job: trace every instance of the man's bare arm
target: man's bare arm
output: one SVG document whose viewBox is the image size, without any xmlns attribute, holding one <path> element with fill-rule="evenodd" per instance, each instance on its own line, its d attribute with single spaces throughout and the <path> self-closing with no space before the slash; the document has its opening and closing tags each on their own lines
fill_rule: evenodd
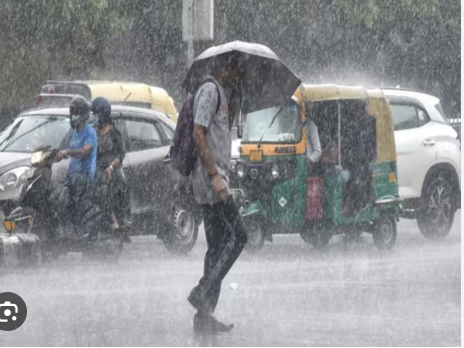
<svg viewBox="0 0 464 348">
<path fill-rule="evenodd" d="M 61 160 L 61 159 L 69 156 L 72 157 L 80 159 L 84 159 L 89 155 L 92 150 L 91 146 L 85 143 L 82 149 L 72 150 L 70 149 L 61 151 L 58 155 L 59 159 Z"/>
<path fill-rule="evenodd" d="M 208 148 L 206 136 L 206 131 L 205 127 L 195 124 L 194 127 L 194 135 L 193 133 L 194 139 L 195 147 L 200 158 L 201 162 L 208 172 L 211 177 L 217 174 L 218 172 L 216 168 L 209 148 Z"/>
</svg>

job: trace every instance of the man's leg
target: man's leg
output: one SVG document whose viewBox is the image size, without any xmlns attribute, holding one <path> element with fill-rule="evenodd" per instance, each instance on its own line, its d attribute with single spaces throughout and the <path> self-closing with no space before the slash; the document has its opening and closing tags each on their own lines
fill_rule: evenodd
<svg viewBox="0 0 464 348">
<path fill-rule="evenodd" d="M 247 234 L 239 211 L 232 197 L 229 197 L 219 208 L 219 218 L 223 221 L 222 226 L 224 229 L 225 245 L 222 257 L 216 265 L 215 269 L 209 277 L 209 284 L 213 284 L 208 289 L 208 284 L 205 284 L 204 291 L 209 299 L 213 295 L 218 287 L 220 292 L 221 283 L 245 247 L 247 240 Z M 216 307 L 217 301 L 214 303 L 214 308 Z"/>
<path fill-rule="evenodd" d="M 204 226 L 207 243 L 207 250 L 204 261 L 204 273 L 197 286 L 192 291 L 188 299 L 192 306 L 200 311 L 211 312 L 212 310 L 208 298 L 200 295 L 200 290 L 204 283 L 207 282 L 209 276 L 213 270 L 220 257 L 221 253 L 220 242 L 222 238 L 221 234 L 217 229 L 218 220 L 216 210 L 217 203 L 215 206 L 203 205 Z"/>
<path fill-rule="evenodd" d="M 211 289 L 208 299 L 208 304 L 212 314 L 215 310 L 220 296 L 221 288 L 221 283 L 215 283 Z"/>
<path fill-rule="evenodd" d="M 204 303 L 208 303 L 210 312 L 215 309 L 220 293 L 220 285 L 222 281 L 235 262 L 242 251 L 247 241 L 247 235 L 239 212 L 232 197 L 229 197 L 226 202 L 217 203 L 213 208 L 214 217 L 210 220 L 214 223 L 208 228 L 213 235 L 215 244 L 214 251 L 214 257 L 210 258 L 208 266 L 208 273 L 205 272 L 204 277 L 200 280 L 200 284 L 191 292 Z M 211 248 L 208 244 L 208 251 L 205 260 L 205 270 L 206 268 L 206 261 Z"/>
</svg>

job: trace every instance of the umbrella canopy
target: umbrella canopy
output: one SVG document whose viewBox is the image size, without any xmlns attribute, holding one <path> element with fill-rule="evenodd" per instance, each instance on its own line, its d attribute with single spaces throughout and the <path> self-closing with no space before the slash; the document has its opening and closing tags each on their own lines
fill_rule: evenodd
<svg viewBox="0 0 464 348">
<path fill-rule="evenodd" d="M 301 81 L 289 68 L 285 66 L 273 51 L 266 46 L 257 44 L 238 41 L 234 41 L 226 44 L 209 48 L 197 57 L 190 68 L 183 83 L 183 85 L 189 93 L 193 94 L 201 83 L 206 75 L 214 73 L 226 59 L 228 55 L 236 55 L 244 69 L 244 76 L 241 82 L 241 109 L 243 113 L 248 113 L 262 109 L 284 104 L 291 98 Z"/>
</svg>

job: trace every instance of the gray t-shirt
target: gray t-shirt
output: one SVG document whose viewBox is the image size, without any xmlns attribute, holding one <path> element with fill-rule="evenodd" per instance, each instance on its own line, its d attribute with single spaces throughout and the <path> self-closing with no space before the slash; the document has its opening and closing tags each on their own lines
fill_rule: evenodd
<svg viewBox="0 0 464 348">
<path fill-rule="evenodd" d="M 206 77 L 215 81 L 215 83 L 211 82 L 207 82 L 202 84 L 195 95 L 193 107 L 193 114 L 195 123 L 206 128 L 206 136 L 207 144 L 218 172 L 221 175 L 228 181 L 228 170 L 231 157 L 231 134 L 229 125 L 228 100 L 223 88 L 211 76 Z M 192 174 L 193 188 L 196 201 L 200 204 L 208 204 L 212 205 L 221 201 L 220 197 L 214 193 L 208 171 L 203 166 L 199 157 L 197 158 Z M 216 112 L 218 105 L 218 89 L 220 94 L 220 105 L 218 111 Z"/>
</svg>

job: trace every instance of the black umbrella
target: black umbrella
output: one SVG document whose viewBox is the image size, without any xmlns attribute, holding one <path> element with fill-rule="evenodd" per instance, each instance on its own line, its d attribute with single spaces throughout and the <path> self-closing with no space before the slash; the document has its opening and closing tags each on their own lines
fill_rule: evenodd
<svg viewBox="0 0 464 348">
<path fill-rule="evenodd" d="M 224 62 L 229 55 L 236 55 L 244 68 L 245 73 L 241 85 L 241 108 L 243 113 L 247 113 L 266 108 L 272 107 L 286 103 L 301 83 L 300 79 L 287 67 L 282 62 L 272 50 L 263 45 L 238 41 L 234 41 L 223 45 L 212 47 L 206 50 L 196 58 L 186 75 L 183 85 L 189 93 L 193 94 L 207 74 L 213 74 L 219 66 Z"/>
</svg>

